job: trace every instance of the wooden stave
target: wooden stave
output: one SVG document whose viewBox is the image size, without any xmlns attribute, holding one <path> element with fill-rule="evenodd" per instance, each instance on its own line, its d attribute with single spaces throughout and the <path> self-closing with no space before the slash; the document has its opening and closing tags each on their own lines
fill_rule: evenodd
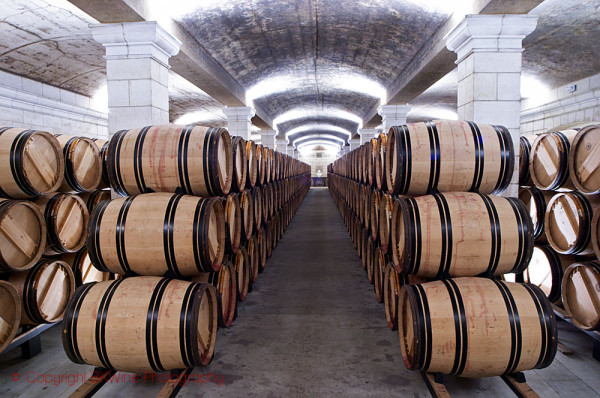
<svg viewBox="0 0 600 398">
<path fill-rule="evenodd" d="M 556 319 L 551 305 L 539 288 L 530 285 L 506 282 L 483 278 L 466 277 L 414 285 L 403 285 L 399 298 L 399 318 L 411 323 L 412 327 L 398 322 L 399 337 L 403 360 L 407 369 L 457 375 L 463 377 L 484 377 L 511 374 L 519 371 L 544 368 L 550 365 L 556 353 L 558 343 Z M 428 347 L 423 347 L 423 343 L 412 344 L 405 330 L 411 328 L 414 337 L 429 334 Z M 513 307 L 519 318 L 518 335 L 514 336 L 508 326 Z M 465 301 L 470 305 L 463 309 L 463 298 L 470 288 L 475 291 Z M 432 326 L 429 320 L 423 321 L 423 313 L 430 313 L 437 326 Z M 455 343 L 442 343 L 446 347 L 455 347 L 454 350 L 441 349 L 440 341 L 450 341 L 453 336 Z M 456 334 L 448 332 L 445 340 L 442 331 L 456 329 Z M 414 356 L 407 355 L 407 345 L 411 345 Z M 498 360 L 508 352 L 508 360 Z M 433 296 L 428 292 L 438 292 L 440 296 Z M 464 322 L 462 327 L 457 324 L 458 319 Z M 538 333 L 542 338 L 542 342 L 537 342 Z M 416 313 L 416 307 L 425 309 Z M 420 305 L 424 300 L 428 301 L 424 306 Z M 527 351 L 518 349 L 527 346 Z M 464 344 L 458 344 L 457 340 L 462 340 Z M 452 303 L 453 313 L 448 306 Z M 535 347 L 539 347 L 537 352 L 533 353 Z M 478 313 L 468 313 L 469 309 Z"/>
<path fill-rule="evenodd" d="M 15 287 L 8 282 L 0 280 L 0 301 L 2 304 L 2 310 L 0 311 L 0 315 L 3 321 L 0 332 L 0 354 L 11 344 L 17 333 L 20 325 L 21 315 L 21 308 L 22 304 L 17 291 Z"/>
<path fill-rule="evenodd" d="M 243 191 L 246 186 L 248 162 L 246 151 L 246 141 L 241 137 L 235 136 L 231 138 L 232 144 L 233 172 L 232 170 L 232 182 L 230 192 L 238 193 Z"/>
<path fill-rule="evenodd" d="M 0 228 L 3 232 L 1 241 L 15 247 L 19 245 L 9 237 L 9 233 L 2 228 L 2 224 L 5 218 L 10 216 L 9 212 L 16 206 L 25 206 L 37 220 L 38 228 L 38 239 L 32 238 L 26 231 L 22 231 L 19 235 L 27 235 L 35 245 L 37 239 L 37 243 L 35 250 L 29 256 L 26 263 L 22 263 L 18 265 L 6 258 L 9 253 L 9 248 L 4 245 L 0 246 L 0 272 L 4 271 L 8 272 L 13 271 L 24 271 L 33 267 L 40 259 L 46 248 L 47 236 L 47 227 L 43 216 L 38 206 L 28 201 L 4 199 L 0 197 Z M 24 254 L 22 250 L 17 248 Z M 4 240 L 6 237 L 6 243 Z M 24 220 L 19 221 L 24 222 Z"/>
<path fill-rule="evenodd" d="M 46 259 L 42 259 L 32 268 L 26 271 L 11 273 L 7 280 L 16 288 L 22 307 L 20 325 L 34 325 L 48 323 L 53 323 L 61 320 L 70 298 L 75 290 L 75 281 L 73 273 L 69 265 L 60 260 Z M 67 284 L 66 288 L 63 284 L 63 293 L 67 295 L 62 309 L 58 308 L 55 314 L 44 314 L 40 308 L 40 304 L 38 301 L 38 288 L 44 288 L 42 300 L 47 298 L 46 295 L 51 287 L 59 270 L 62 270 L 65 278 L 63 281 Z M 40 279 L 46 268 L 57 271 L 51 271 L 51 285 L 47 288 L 41 285 Z"/>
<path fill-rule="evenodd" d="M 224 128 L 212 128 L 189 125 L 185 126 L 171 125 L 155 125 L 136 129 L 118 131 L 111 139 L 107 153 L 107 166 L 111 188 L 120 196 L 137 195 L 142 193 L 159 192 L 181 193 L 196 196 L 209 197 L 226 195 L 230 192 L 233 169 L 232 145 L 229 133 Z M 170 159 L 159 159 L 161 151 L 168 152 L 169 147 L 178 151 L 178 155 Z M 184 155 L 189 152 L 188 148 L 196 148 L 201 147 L 206 154 L 196 157 Z M 223 159 L 225 166 L 224 176 L 221 172 L 218 149 L 223 144 Z M 144 147 L 144 142 L 168 142 L 160 147 Z M 162 164 L 166 164 L 157 171 L 152 169 L 152 164 Z M 133 146 L 133 154 L 125 150 Z M 201 151 L 190 152 L 197 154 Z"/>
<path fill-rule="evenodd" d="M 499 194 L 507 188 L 513 173 L 515 158 L 512 138 L 506 127 L 461 121 L 435 120 L 427 123 L 416 123 L 400 126 L 393 126 L 387 134 L 386 151 L 386 180 L 388 193 L 415 196 L 438 192 L 463 191 L 471 191 L 486 194 Z M 464 170 L 460 175 L 445 176 L 446 171 L 454 173 L 455 167 L 451 161 L 446 162 L 442 157 L 443 153 L 452 153 L 451 160 L 459 151 L 465 155 L 473 153 L 473 166 L 468 176 Z M 431 163 L 431 148 L 414 151 L 413 140 L 417 146 L 419 136 L 422 140 L 429 135 L 429 142 L 435 143 L 440 159 L 440 163 Z M 458 140 L 452 140 L 452 132 L 455 128 L 463 131 L 460 137 L 467 137 L 471 140 L 469 146 L 457 147 Z M 498 163 L 489 161 L 490 156 L 500 158 L 496 171 L 490 174 L 489 169 L 490 164 L 496 165 Z M 430 165 L 426 178 L 424 169 L 420 171 L 414 167 L 420 163 Z M 474 138 L 481 134 L 481 140 L 486 143 L 483 150 L 478 150 L 479 140 Z M 449 186 L 439 185 L 448 182 Z M 397 161 L 401 156 L 403 163 Z M 461 174 L 464 181 L 459 180 Z M 406 155 L 410 152 L 410 158 Z"/>
<path fill-rule="evenodd" d="M 600 206 L 600 199 L 592 195 L 584 195 L 578 192 L 558 192 L 548 203 L 544 221 L 547 240 L 554 250 L 561 254 L 565 254 L 590 255 L 594 253 L 591 238 L 591 227 L 593 219 L 593 215 Z M 556 237 L 554 236 L 555 226 L 554 208 L 557 203 L 563 197 L 568 197 L 574 203 L 577 208 L 580 222 L 578 226 L 578 231 L 576 231 L 576 240 L 568 247 L 561 247 L 558 242 Z"/>
<path fill-rule="evenodd" d="M 0 169 L 7 170 L 11 170 L 11 173 L 4 178 L 0 179 L 0 197 L 15 199 L 28 199 L 53 192 L 57 191 L 63 182 L 64 177 L 65 163 L 59 142 L 53 135 L 47 132 L 17 128 L 4 127 L 0 127 L 0 147 L 9 148 L 0 159 Z M 54 153 L 53 158 L 54 162 L 47 166 L 48 170 L 55 173 L 53 176 L 48 176 L 52 180 L 44 186 L 39 185 L 37 181 L 33 182 L 25 173 L 24 168 L 24 161 L 29 153 L 28 143 L 35 141 L 30 140 L 35 136 L 40 136 L 44 138 Z M 30 157 L 38 156 L 31 153 Z"/>
<path fill-rule="evenodd" d="M 397 271 L 403 274 L 409 274 L 438 279 L 446 277 L 465 277 L 486 274 L 500 275 L 512 272 L 518 273 L 525 269 L 530 260 L 534 246 L 531 220 L 523 204 L 517 199 L 463 192 L 431 195 L 414 198 L 399 199 L 396 226 L 391 231 L 392 258 Z M 456 242 L 453 238 L 458 233 L 461 237 L 460 241 L 464 248 L 482 247 L 482 241 L 473 235 L 468 238 L 467 231 L 497 231 L 489 237 L 491 254 L 481 252 L 481 261 L 475 262 L 472 251 L 465 252 L 469 257 L 474 270 L 470 271 L 457 268 L 451 264 L 465 263 L 466 258 L 462 259 L 456 256 Z M 421 256 L 425 249 L 434 247 L 430 239 L 422 238 L 423 231 L 434 219 L 422 219 L 421 215 L 441 217 L 440 211 L 453 222 L 446 224 L 448 242 L 452 239 L 452 246 L 446 247 L 442 241 L 440 251 Z M 460 211 L 463 220 L 490 221 L 490 226 L 471 229 L 462 224 L 462 232 L 457 230 L 456 219 L 452 220 L 452 214 L 449 206 L 453 206 L 461 201 L 465 202 Z M 503 221 L 513 224 L 508 231 L 518 232 L 507 245 L 512 249 L 517 248 L 515 259 L 502 257 L 502 250 L 506 250 L 506 241 L 494 245 L 494 240 L 507 236 L 503 231 L 500 216 L 504 216 Z M 404 257 L 399 255 L 399 235 L 404 236 L 402 248 L 409 248 Z M 424 212 L 419 210 L 419 206 L 438 206 L 438 211 Z M 487 208 L 486 212 L 476 210 L 475 204 Z M 402 233 L 405 224 L 409 226 L 408 233 Z M 503 206 L 504 212 L 499 211 L 498 206 Z M 419 221 L 413 222 L 416 214 Z M 471 201 L 466 208 L 466 200 Z"/>
<path fill-rule="evenodd" d="M 94 211 L 90 219 L 86 246 L 93 263 L 100 270 L 128 276 L 135 275 L 162 276 L 168 271 L 178 278 L 195 275 L 201 272 L 218 271 L 225 253 L 225 231 L 224 210 L 219 198 L 203 198 L 186 195 L 162 193 L 150 193 L 128 198 L 121 198 L 101 203 Z M 183 229 L 193 231 L 195 236 L 184 236 L 189 244 L 176 250 L 172 244 L 165 245 L 165 233 L 168 240 L 181 243 L 184 239 L 175 237 L 178 229 L 176 225 L 177 221 L 191 223 L 191 227 Z M 137 247 L 133 255 L 127 255 L 127 248 L 124 243 L 116 243 L 126 241 L 126 236 L 133 233 L 137 240 L 146 242 L 141 256 Z M 208 230 L 211 219 L 215 223 L 217 230 L 217 251 L 213 258 L 203 248 L 208 247 L 210 241 Z M 144 218 L 144 223 L 133 222 L 138 228 L 127 229 L 127 218 L 133 215 L 133 219 Z M 116 232 L 108 233 L 115 225 L 120 225 Z M 185 207 L 185 217 L 177 215 Z M 156 219 L 148 218 L 154 214 Z M 143 230 L 138 227 L 144 226 Z"/>
<path fill-rule="evenodd" d="M 562 131 L 554 131 L 538 135 L 531 145 L 529 164 L 529 171 L 530 177 L 534 185 L 540 189 L 545 190 L 556 190 L 561 188 L 568 189 L 574 189 L 573 184 L 569 177 L 569 155 L 572 144 L 576 134 L 576 130 L 566 130 Z M 557 173 L 553 179 L 547 184 L 542 182 L 536 171 L 538 159 L 537 150 L 538 146 L 549 137 L 552 137 L 559 153 L 559 165 L 554 165 L 557 169 Z"/>
<path fill-rule="evenodd" d="M 95 142 L 90 138 L 56 134 L 55 136 L 60 144 L 65 161 L 64 178 L 59 190 L 60 192 L 74 193 L 89 192 L 97 189 L 102 179 L 103 171 L 103 163 L 99 149 Z M 86 145 L 92 152 L 93 164 L 87 169 L 94 172 L 92 180 L 89 184 L 85 184 L 77 178 L 77 173 L 75 162 L 75 153 L 80 145 Z"/>
<path fill-rule="evenodd" d="M 68 253 L 78 251 L 85 244 L 87 227 L 88 227 L 89 215 L 85 202 L 76 194 L 62 193 L 57 193 L 51 196 L 49 195 L 38 197 L 34 202 L 40 209 L 44 217 L 47 228 L 47 239 L 48 245 L 43 254 L 50 255 Z M 82 220 L 80 224 L 80 233 L 76 243 L 67 246 L 63 241 L 58 217 L 61 211 L 61 206 L 68 200 L 73 200 L 80 210 Z"/>
<path fill-rule="evenodd" d="M 600 282 L 600 262 L 595 260 L 582 263 L 578 262 L 570 265 L 564 272 L 561 288 L 562 292 L 562 302 L 566 310 L 571 316 L 571 321 L 579 328 L 587 331 L 600 330 L 600 295 L 597 290 L 597 287 Z M 584 315 L 573 305 L 577 304 L 576 296 L 572 297 L 571 291 L 579 292 L 583 291 L 583 286 L 588 293 L 587 297 L 590 302 L 581 304 L 587 308 Z M 595 276 L 595 280 L 591 280 L 588 275 L 586 278 L 581 277 L 584 286 L 573 285 L 572 279 L 575 272 L 580 273 L 581 270 L 590 270 Z M 591 304 L 592 310 L 589 304 Z"/>
<path fill-rule="evenodd" d="M 586 126 L 580 129 L 576 135 L 572 143 L 568 161 L 569 167 L 569 173 L 570 179 L 575 188 L 581 192 L 587 194 L 596 194 L 600 193 L 600 184 L 596 183 L 591 185 L 587 184 L 587 179 L 594 173 L 592 172 L 599 170 L 597 165 L 584 182 L 577 169 L 578 157 L 580 148 L 584 147 L 585 136 L 600 129 L 600 125 L 596 124 L 591 124 L 593 125 Z M 597 143 L 592 148 L 591 151 L 598 150 L 597 145 L 598 140 L 592 140 Z M 583 166 L 588 158 L 585 159 L 580 166 Z"/>
<path fill-rule="evenodd" d="M 86 284 L 78 288 L 68 307 L 63 324 L 63 346 L 68 357 L 75 363 L 88 364 L 105 368 L 137 373 L 167 370 L 206 365 L 210 363 L 213 357 L 217 328 L 217 297 L 213 285 L 194 283 L 166 278 L 144 276 L 113 281 Z M 202 348 L 198 343 L 198 328 L 181 326 L 181 321 L 188 325 L 198 325 L 202 313 L 210 337 Z M 122 355 L 116 358 L 109 354 L 120 355 L 124 345 L 109 346 L 105 342 L 114 341 L 122 341 L 122 336 L 138 337 L 139 343 L 127 344 L 129 355 Z M 180 305 L 181 316 L 169 318 L 164 317 L 164 296 L 171 300 L 170 308 Z M 127 322 L 112 319 L 110 310 L 116 307 L 118 312 L 120 306 L 126 307 L 128 313 Z M 91 335 L 89 347 L 82 346 L 87 340 L 77 341 L 78 337 L 88 330 Z M 127 293 L 122 293 L 130 290 L 137 299 L 135 306 L 127 302 Z M 92 319 L 96 326 L 103 315 L 103 324 L 97 327 L 85 325 L 86 319 Z M 147 333 L 137 333 L 127 332 L 128 327 L 134 330 L 138 325 Z M 168 320 L 180 321 L 173 326 L 169 325 Z M 100 347 L 104 347 L 102 358 L 98 353 Z M 94 296 L 99 296 L 94 305 L 85 303 L 93 303 Z M 99 328 L 103 328 L 106 333 L 98 333 Z M 104 296 L 106 305 L 99 303 Z M 152 324 L 157 325 L 152 333 Z M 200 307 L 207 306 L 201 313 Z M 169 345 L 178 349 L 168 349 Z M 176 359 L 175 352 L 180 353 Z M 134 312 L 139 316 L 131 316 Z"/>
</svg>

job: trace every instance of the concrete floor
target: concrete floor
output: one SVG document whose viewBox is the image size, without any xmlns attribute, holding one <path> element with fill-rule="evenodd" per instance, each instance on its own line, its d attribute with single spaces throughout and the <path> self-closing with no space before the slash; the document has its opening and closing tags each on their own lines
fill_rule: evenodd
<svg viewBox="0 0 600 398">
<path fill-rule="evenodd" d="M 372 286 L 368 284 L 360 262 L 326 188 L 313 188 L 283 237 L 253 291 L 239 309 L 239 316 L 230 329 L 219 330 L 214 360 L 208 367 L 195 369 L 190 383 L 184 386 L 178 396 L 184 397 L 241 396 L 250 397 L 311 396 L 376 397 L 399 396 L 426 397 L 430 396 L 419 374 L 406 370 L 402 361 L 397 334 L 387 329 L 382 305 L 376 302 Z M 0 397 L 53 397 L 66 396 L 75 390 L 85 372 L 90 375 L 92 367 L 72 364 L 64 354 L 60 338 L 60 327 L 55 327 L 43 335 L 43 352 L 32 360 L 22 360 L 17 349 L 0 357 Z M 542 397 L 598 397 L 600 389 L 600 364 L 591 358 L 592 339 L 561 321 L 559 339 L 575 352 L 570 356 L 559 354 L 548 369 L 526 372 L 530 386 Z M 477 380 L 453 378 L 447 380 L 448 389 L 453 397 L 515 397 L 506 385 L 497 377 Z M 96 393 L 97 397 L 129 396 L 153 396 L 160 390 L 160 383 L 134 383 L 122 375 Z M 57 381 L 55 385 L 35 382 L 36 375 L 49 375 Z M 78 372 L 80 376 L 76 384 L 57 378 L 66 374 L 73 380 Z M 195 380 L 210 375 L 212 381 L 201 384 Z M 11 379 L 16 372 L 22 377 L 17 383 Z"/>
</svg>

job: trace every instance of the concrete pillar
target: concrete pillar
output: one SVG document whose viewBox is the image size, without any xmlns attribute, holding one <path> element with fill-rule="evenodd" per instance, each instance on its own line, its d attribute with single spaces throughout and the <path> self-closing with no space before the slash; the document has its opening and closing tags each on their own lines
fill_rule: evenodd
<svg viewBox="0 0 600 398">
<path fill-rule="evenodd" d="M 285 137 L 281 137 L 280 136 L 276 137 L 276 150 L 285 154 L 287 149 L 288 141 Z"/>
<path fill-rule="evenodd" d="M 386 105 L 382 106 L 378 109 L 378 113 L 382 118 L 382 132 L 386 134 L 392 126 L 397 126 L 406 124 L 407 115 L 411 108 L 411 106 L 407 104 L 405 105 Z"/>
<path fill-rule="evenodd" d="M 349 141 L 350 147 L 350 151 L 357 149 L 361 144 L 360 141 L 360 137 L 358 133 L 354 134 Z"/>
<path fill-rule="evenodd" d="M 276 139 L 277 131 L 275 130 L 261 130 L 259 132 L 261 136 L 261 144 L 265 147 L 271 148 L 271 149 L 275 150 Z"/>
<path fill-rule="evenodd" d="M 343 147 L 344 153 L 345 154 L 346 154 L 350 152 L 351 151 L 350 146 L 351 145 L 347 144 Z"/>
<path fill-rule="evenodd" d="M 289 156 L 293 157 L 294 153 L 294 146 L 292 144 L 288 144 L 286 148 L 286 154 Z"/>
<path fill-rule="evenodd" d="M 509 188 L 505 191 L 504 196 L 518 197 L 519 144 L 521 99 L 520 86 L 523 47 L 522 40 L 536 28 L 537 16 L 521 15 L 467 15 L 465 19 L 452 31 L 446 37 L 447 48 L 457 53 L 458 77 L 458 119 L 505 126 L 511 133 L 516 156 L 515 168 Z"/>
<path fill-rule="evenodd" d="M 227 129 L 231 136 L 239 136 L 246 140 L 250 140 L 251 130 L 252 125 L 251 120 L 255 115 L 255 111 L 250 107 L 224 107 L 223 112 L 227 118 Z"/>
<path fill-rule="evenodd" d="M 106 51 L 108 102 L 109 109 L 108 120 L 108 130 L 111 137 L 119 130 L 142 127 L 148 125 L 169 123 L 169 103 L 168 82 L 169 58 L 179 52 L 181 42 L 162 28 L 155 22 L 129 22 L 125 23 L 93 24 L 90 27 L 93 38 L 104 46 Z"/>
<path fill-rule="evenodd" d="M 360 145 L 361 145 L 376 137 L 380 132 L 379 130 L 375 129 L 360 129 L 359 128 L 358 133 L 360 137 Z"/>
<path fill-rule="evenodd" d="M 299 151 L 296 149 L 294 149 L 293 153 L 293 157 L 296 159 L 300 158 L 299 157 Z"/>
</svg>

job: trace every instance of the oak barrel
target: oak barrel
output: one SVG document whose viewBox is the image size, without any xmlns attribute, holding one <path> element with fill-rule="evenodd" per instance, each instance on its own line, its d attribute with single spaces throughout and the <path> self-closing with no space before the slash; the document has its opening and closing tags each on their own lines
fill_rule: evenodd
<svg viewBox="0 0 600 398">
<path fill-rule="evenodd" d="M 64 179 L 62 184 L 59 189 L 61 192 L 88 192 L 96 189 L 100 183 L 102 176 L 102 161 L 98 147 L 91 139 L 83 137 L 77 137 L 66 135 L 55 135 L 61 146 L 65 160 Z"/>
<path fill-rule="evenodd" d="M 261 188 L 257 186 L 251 190 L 252 199 L 254 210 L 254 222 L 257 230 L 261 228 L 262 223 L 263 213 L 263 201 Z"/>
<path fill-rule="evenodd" d="M 259 273 L 262 273 L 264 271 L 267 261 L 267 234 L 264 226 L 257 231 L 256 238 L 256 243 L 258 246 L 258 252 L 259 256 L 258 257 Z"/>
<path fill-rule="evenodd" d="M 25 201 L 4 199 L 0 198 L 0 271 L 21 271 L 26 270 L 34 266 L 41 257 L 46 247 L 47 230 L 45 221 L 40 210 L 35 204 Z"/>
<path fill-rule="evenodd" d="M 100 190 L 96 190 L 89 192 L 80 193 L 79 195 L 85 203 L 89 213 L 91 213 L 96 206 L 101 202 L 105 200 L 111 200 L 111 193 L 109 189 L 104 189 Z"/>
<path fill-rule="evenodd" d="M 375 180 L 377 189 L 385 191 L 387 187 L 385 163 L 386 156 L 387 134 L 381 133 L 377 138 L 375 150 Z"/>
<path fill-rule="evenodd" d="M 21 199 L 29 198 L 57 191 L 61 185 L 64 177 L 65 163 L 60 144 L 54 136 L 47 132 L 18 128 L 0 127 L 0 170 L 4 170 L 0 175 L 0 196 L 8 198 Z"/>
<path fill-rule="evenodd" d="M 251 266 L 247 250 L 245 248 L 241 247 L 232 259 L 237 278 L 237 296 L 238 300 L 243 301 L 245 300 L 249 291 L 251 282 Z"/>
<path fill-rule="evenodd" d="M 561 287 L 564 271 L 572 264 L 576 262 L 575 256 L 571 255 L 563 255 L 556 252 L 549 246 L 535 246 L 531 260 L 528 266 L 521 275 L 517 275 L 517 281 L 529 283 L 538 286 L 552 303 L 557 302 L 561 299 Z"/>
<path fill-rule="evenodd" d="M 110 183 L 108 175 L 108 171 L 106 163 L 106 158 L 109 144 L 109 140 L 95 139 L 91 139 L 96 145 L 99 151 L 102 164 L 102 176 L 101 181 L 98 187 L 100 189 L 109 187 Z"/>
<path fill-rule="evenodd" d="M 223 198 L 223 202 L 225 226 L 225 238 L 226 252 L 231 254 L 236 253 L 239 247 L 241 239 L 242 227 L 241 211 L 238 196 L 235 194 L 230 194 Z"/>
<path fill-rule="evenodd" d="M 534 187 L 525 187 L 520 189 L 519 194 L 519 200 L 521 200 L 527 209 L 532 221 L 533 231 L 533 239 L 539 242 L 547 242 L 544 225 L 545 225 L 545 214 L 547 209 L 547 205 L 555 194 L 555 191 L 544 191 Z"/>
<path fill-rule="evenodd" d="M 87 207 L 83 200 L 78 196 L 74 194 L 57 193 L 51 196 L 42 196 L 36 199 L 35 203 L 40 209 L 44 217 L 47 228 L 47 239 L 48 245 L 45 251 L 46 255 L 73 252 L 78 250 L 85 244 L 89 214 Z"/>
<path fill-rule="evenodd" d="M 155 372 L 206 365 L 212 360 L 217 332 L 217 300 L 213 286 L 173 279 L 147 276 L 86 284 L 78 288 L 68 306 L 63 323 L 63 346 L 67 355 L 73 362 L 134 373 Z"/>
<path fill-rule="evenodd" d="M 557 193 L 548 204 L 545 219 L 545 226 L 546 236 L 550 245 L 558 252 L 562 254 L 568 254 L 589 255 L 593 254 L 593 249 L 591 241 L 591 228 L 593 215 L 600 206 L 600 199 L 593 195 L 586 195 L 576 192 Z"/>
<path fill-rule="evenodd" d="M 16 335 L 20 325 L 21 315 L 21 301 L 15 287 L 5 281 L 0 281 L 0 318 L 3 322 L 0 322 L 0 353 L 2 353 L 13 340 Z"/>
<path fill-rule="evenodd" d="M 499 275 L 511 272 L 519 273 L 526 268 L 532 255 L 533 241 L 531 219 L 522 203 L 517 199 L 463 192 L 430 195 L 414 198 L 399 199 L 397 218 L 392 220 L 392 238 L 393 260 L 398 272 L 423 276 L 437 279 L 450 276 L 476 276 L 480 274 Z"/>
<path fill-rule="evenodd" d="M 379 208 L 380 219 L 378 223 L 379 227 L 379 232 L 378 236 L 380 243 L 382 249 L 385 254 L 389 254 L 389 247 L 391 236 L 391 221 L 394 217 L 395 206 L 397 206 L 395 203 L 396 199 L 391 195 L 386 193 L 381 196 Z"/>
<path fill-rule="evenodd" d="M 251 236 L 247 243 L 247 249 L 250 263 L 251 267 L 251 276 L 252 284 L 257 281 L 258 277 L 259 271 L 260 254 L 259 245 L 255 237 Z"/>
<path fill-rule="evenodd" d="M 375 294 L 377 302 L 383 302 L 384 298 L 384 278 L 386 263 L 386 256 L 382 251 L 380 247 L 376 247 L 375 250 L 373 262 L 373 281 Z"/>
<path fill-rule="evenodd" d="M 600 125 L 595 124 L 581 128 L 575 137 L 569 155 L 569 171 L 571 180 L 577 189 L 583 193 L 592 194 L 596 194 L 600 193 Z"/>
<path fill-rule="evenodd" d="M 530 165 L 530 158 L 531 148 L 532 144 L 536 137 L 535 135 L 525 135 L 519 137 L 520 146 L 519 165 L 519 186 L 528 186 L 532 185 L 532 183 L 529 169 Z"/>
<path fill-rule="evenodd" d="M 233 321 L 236 312 L 237 292 L 237 278 L 235 269 L 231 262 L 227 261 L 216 272 L 204 273 L 196 275 L 191 278 L 193 282 L 207 283 L 215 287 L 217 299 L 218 325 L 221 327 L 229 327 Z"/>
<path fill-rule="evenodd" d="M 246 141 L 242 137 L 236 136 L 231 138 L 232 144 L 233 169 L 232 176 L 231 192 L 239 192 L 243 191 L 246 185 L 248 164 L 246 150 Z"/>
<path fill-rule="evenodd" d="M 570 189 L 574 187 L 569 177 L 569 156 L 571 145 L 577 133 L 577 130 L 564 130 L 566 131 L 550 132 L 539 135 L 532 144 L 530 156 L 530 175 L 533 182 L 538 188 L 545 190 L 555 190 L 559 188 L 565 188 Z"/>
<path fill-rule="evenodd" d="M 75 253 L 69 253 L 63 254 L 60 258 L 60 260 L 70 265 L 74 275 L 75 281 L 75 285 L 78 287 L 86 283 L 107 281 L 113 279 L 113 275 L 111 273 L 100 271 L 94 267 L 88 254 L 87 248 L 85 246 Z"/>
<path fill-rule="evenodd" d="M 465 377 L 484 377 L 510 374 L 519 371 L 544 368 L 550 365 L 555 356 L 558 344 L 556 319 L 549 301 L 540 289 L 531 285 L 468 277 L 403 286 L 400 293 L 398 307 L 399 337 L 403 360 L 408 369 L 435 373 L 450 374 Z"/>
<path fill-rule="evenodd" d="M 233 171 L 233 160 L 231 139 L 226 129 L 194 126 L 158 125 L 119 131 L 111 138 L 107 155 L 107 164 L 111 186 L 117 193 L 123 196 L 152 192 L 161 192 L 180 193 L 204 197 L 223 196 L 229 193 L 231 187 Z"/>
<path fill-rule="evenodd" d="M 254 231 L 254 204 L 252 194 L 250 190 L 244 190 L 239 196 L 240 207 L 242 222 L 242 236 L 244 241 L 247 241 L 252 235 Z"/>
<path fill-rule="evenodd" d="M 43 259 L 28 271 L 14 272 L 9 276 L 8 280 L 16 289 L 22 302 L 21 325 L 27 325 L 58 322 L 61 318 L 75 289 L 75 282 L 73 273 L 69 265 L 62 261 L 47 259 Z"/>
<path fill-rule="evenodd" d="M 223 206 L 218 198 L 202 198 L 186 195 L 162 193 L 152 193 L 125 198 L 120 198 L 103 202 L 94 209 L 90 220 L 86 245 L 92 262 L 99 270 L 125 275 L 147 275 L 162 276 L 169 272 L 177 277 L 190 276 L 203 272 L 218 270 L 223 259 L 225 248 L 225 227 Z"/>
<path fill-rule="evenodd" d="M 427 282 L 426 278 L 413 275 L 402 275 L 397 272 L 392 262 L 388 262 L 385 266 L 383 276 L 383 299 L 387 324 L 390 330 L 397 330 L 398 326 L 398 297 L 402 286 L 406 284 L 417 284 Z"/>
<path fill-rule="evenodd" d="M 568 267 L 564 273 L 562 284 L 562 301 L 566 310 L 572 317 L 572 321 L 575 325 L 584 330 L 600 330 L 600 262 L 596 261 L 592 261 L 584 263 L 575 263 Z"/>
<path fill-rule="evenodd" d="M 257 183 L 258 177 L 258 167 L 259 169 L 256 145 L 253 141 L 247 141 L 246 144 L 247 171 L 247 185 L 246 185 L 248 189 L 254 188 Z"/>
<path fill-rule="evenodd" d="M 471 191 L 486 194 L 499 193 L 505 190 L 509 183 L 513 173 L 515 158 L 512 137 L 505 127 L 462 121 L 436 120 L 431 122 L 410 124 L 392 127 L 387 134 L 386 153 L 386 175 L 388 192 L 406 195 L 421 195 L 438 192 L 459 191 Z"/>
</svg>

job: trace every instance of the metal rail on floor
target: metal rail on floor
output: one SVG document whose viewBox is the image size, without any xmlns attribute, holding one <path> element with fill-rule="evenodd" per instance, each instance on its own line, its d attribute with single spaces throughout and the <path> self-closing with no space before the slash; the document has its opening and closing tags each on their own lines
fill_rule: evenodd
<svg viewBox="0 0 600 398">
<path fill-rule="evenodd" d="M 554 312 L 557 316 L 559 318 L 571 324 L 575 327 L 582 332 L 586 333 L 594 339 L 592 355 L 595 360 L 600 361 L 600 332 L 596 331 L 587 331 L 580 328 L 572 322 L 570 314 L 564 309 L 554 304 L 553 303 L 553 308 Z"/>
</svg>

